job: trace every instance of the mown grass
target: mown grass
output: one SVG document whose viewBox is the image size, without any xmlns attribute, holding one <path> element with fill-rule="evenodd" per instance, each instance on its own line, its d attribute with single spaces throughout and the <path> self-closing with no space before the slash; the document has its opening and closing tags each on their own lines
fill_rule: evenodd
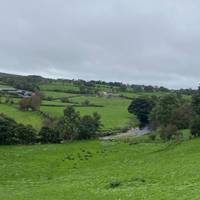
<svg viewBox="0 0 200 200">
<path fill-rule="evenodd" d="M 200 162 L 199 158 L 200 154 L 200 140 L 196 139 L 178 144 L 145 144 L 131 145 L 120 142 L 104 142 L 96 141 L 80 142 L 58 145 L 11 146 L 0 146 L 0 199 L 13 200 L 36 200 L 59 200 L 63 199 L 70 200 L 96 200 L 105 199 L 114 200 L 118 199 L 127 200 L 133 199 L 134 200 L 167 200 L 172 199 L 178 200 L 199 199 L 200 195 L 200 176 L 199 172 Z"/>
<path fill-rule="evenodd" d="M 17 121 L 19 123 L 21 123 L 27 125 L 31 125 L 38 130 L 41 128 L 42 124 L 42 118 L 37 112 L 21 111 L 16 107 L 14 105 L 0 104 L 0 113 L 3 113 Z"/>
</svg>

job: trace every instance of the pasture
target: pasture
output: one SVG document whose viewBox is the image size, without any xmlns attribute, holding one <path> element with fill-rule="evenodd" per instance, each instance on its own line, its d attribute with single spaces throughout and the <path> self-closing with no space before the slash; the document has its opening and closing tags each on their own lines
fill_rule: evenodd
<svg viewBox="0 0 200 200">
<path fill-rule="evenodd" d="M 85 100 L 89 100 L 89 102 L 98 106 L 103 106 L 101 107 L 92 107 L 88 106 L 80 107 L 79 106 L 75 107 L 77 111 L 79 111 L 81 115 L 89 115 L 93 113 L 93 112 L 97 112 L 101 115 L 103 127 L 102 128 L 104 131 L 127 127 L 129 126 L 129 125 L 131 114 L 129 114 L 127 109 L 130 102 L 130 100 L 119 98 L 109 98 L 90 96 L 78 96 L 76 97 L 70 98 L 71 104 L 75 103 L 79 105 L 81 105 Z M 63 111 L 66 107 L 56 106 L 57 104 L 64 105 L 57 102 L 54 106 L 41 106 L 41 111 L 45 112 L 51 115 L 52 116 L 58 117 L 63 116 Z M 51 104 L 54 104 L 54 101 L 52 101 Z M 64 104 L 67 105 L 71 105 L 69 104 Z M 131 119 L 133 120 L 133 116 Z"/>
<path fill-rule="evenodd" d="M 21 111 L 14 105 L 0 104 L 0 113 L 4 113 L 5 114 L 9 117 L 13 118 L 16 122 L 21 123 L 25 125 L 31 125 L 38 130 L 41 128 L 42 124 L 42 118 L 38 113 L 29 111 Z"/>
<path fill-rule="evenodd" d="M 96 200 L 105 199 L 114 200 L 118 199 L 127 200 L 133 199 L 134 200 L 165 200 L 174 199 L 178 200 L 199 199 L 200 193 L 200 177 L 199 172 L 200 162 L 199 158 L 200 154 L 200 140 L 196 139 L 178 144 L 166 143 L 153 144 L 153 143 L 146 144 L 130 145 L 129 143 L 117 142 L 108 142 L 94 141 L 76 142 L 57 145 L 10 146 L 0 146 L 0 165 L 0 199 L 13 200 L 31 200 L 35 199 L 40 200 L 59 200 L 63 199 L 70 200 Z"/>
</svg>

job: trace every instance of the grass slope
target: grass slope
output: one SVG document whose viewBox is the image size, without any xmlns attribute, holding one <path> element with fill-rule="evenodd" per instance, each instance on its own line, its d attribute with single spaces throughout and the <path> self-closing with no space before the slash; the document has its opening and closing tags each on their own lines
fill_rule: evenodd
<svg viewBox="0 0 200 200">
<path fill-rule="evenodd" d="M 38 113 L 34 112 L 29 112 L 21 111 L 15 107 L 11 105 L 4 104 L 0 104 L 0 113 L 3 113 L 17 121 L 18 123 L 22 123 L 23 124 L 28 125 L 28 124 L 33 126 L 34 128 L 39 129 L 41 128 L 42 124 L 42 119 L 40 115 Z"/>
<path fill-rule="evenodd" d="M 98 141 L 80 142 L 75 142 L 70 144 L 56 145 L 13 146 L 0 146 L 0 199 L 13 200 L 31 200 L 35 199 L 40 200 L 59 200 L 63 199 L 70 200 L 96 200 L 105 199 L 114 200 L 118 199 L 127 200 L 133 199 L 134 200 L 170 200 L 174 199 L 178 200 L 199 199 L 200 195 L 200 173 L 199 175 L 200 162 L 199 158 L 200 154 L 200 139 L 194 140 L 177 145 L 161 144 L 148 144 L 130 145 L 118 142 L 102 142 Z M 117 183 L 118 187 L 113 188 L 109 187 L 111 183 Z"/>
<path fill-rule="evenodd" d="M 71 101 L 79 103 L 84 102 L 87 98 L 91 103 L 104 106 L 105 107 L 76 107 L 76 110 L 80 111 L 81 115 L 89 115 L 93 113 L 93 112 L 97 112 L 101 115 L 103 126 L 104 124 L 103 130 L 107 130 L 119 128 L 127 127 L 130 120 L 130 118 L 131 114 L 129 114 L 127 109 L 129 104 L 130 104 L 130 100 L 119 98 L 104 98 L 88 96 L 83 96 L 79 97 L 76 97 L 70 98 Z M 41 109 L 44 112 L 46 112 L 53 116 L 54 116 L 58 117 L 63 116 L 63 111 L 66 107 L 50 107 L 42 106 Z"/>
</svg>

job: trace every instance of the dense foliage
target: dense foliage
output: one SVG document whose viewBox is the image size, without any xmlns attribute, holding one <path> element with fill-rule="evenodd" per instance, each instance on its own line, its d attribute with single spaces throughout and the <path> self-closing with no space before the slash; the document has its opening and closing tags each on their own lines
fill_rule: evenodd
<svg viewBox="0 0 200 200">
<path fill-rule="evenodd" d="M 81 117 L 79 112 L 75 111 L 74 107 L 72 106 L 68 106 L 64 111 L 64 115 L 60 120 L 58 123 L 58 127 L 59 127 L 62 133 L 64 138 L 69 140 L 80 139 L 89 139 L 93 137 L 95 137 L 96 134 L 99 130 L 101 126 L 101 118 L 99 114 L 95 113 L 94 112 L 92 116 L 88 115 L 86 115 Z"/>
<path fill-rule="evenodd" d="M 149 115 L 153 108 L 155 104 L 152 98 L 142 96 L 134 99 L 129 106 L 128 109 L 129 112 L 135 114 L 140 122 L 140 127 L 143 127 L 149 124 Z"/>
<path fill-rule="evenodd" d="M 0 144 L 31 144 L 36 142 L 36 131 L 30 126 L 25 126 L 21 124 L 16 123 L 13 119 L 9 118 L 2 114 L 0 114 Z"/>
<path fill-rule="evenodd" d="M 193 115 L 191 106 L 189 102 L 181 97 L 182 96 L 171 94 L 161 96 L 158 100 L 150 115 L 150 120 L 151 124 L 154 129 L 160 129 L 160 134 L 161 138 L 165 140 L 169 140 L 172 138 L 177 136 L 178 132 L 178 130 L 185 129 L 189 128 L 190 126 Z"/>
</svg>

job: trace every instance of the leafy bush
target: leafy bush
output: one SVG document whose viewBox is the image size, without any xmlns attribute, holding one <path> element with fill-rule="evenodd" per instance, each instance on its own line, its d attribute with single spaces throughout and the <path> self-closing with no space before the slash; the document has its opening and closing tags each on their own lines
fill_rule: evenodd
<svg viewBox="0 0 200 200">
<path fill-rule="evenodd" d="M 165 127 L 161 127 L 160 132 L 160 138 L 165 141 L 170 140 L 174 137 L 175 137 L 179 134 L 178 129 L 175 125 L 170 124 Z"/>
<path fill-rule="evenodd" d="M 0 144 L 8 145 L 11 144 L 30 144 L 35 143 L 36 139 L 36 131 L 30 126 L 25 126 L 21 124 L 17 124 L 13 119 L 9 118 L 2 114 L 0 114 Z"/>
<path fill-rule="evenodd" d="M 149 124 L 149 115 L 152 110 L 154 106 L 154 102 L 152 98 L 145 97 L 141 96 L 143 97 L 138 97 L 134 99 L 131 103 L 128 108 L 129 113 L 131 113 L 135 114 L 140 122 L 140 127 L 143 127 Z"/>
<path fill-rule="evenodd" d="M 79 139 L 89 139 L 95 136 L 96 132 L 98 131 L 101 126 L 100 115 L 97 113 L 93 113 L 93 115 L 91 116 L 87 115 L 83 116 L 80 120 Z"/>
<path fill-rule="evenodd" d="M 157 136 L 154 132 L 153 134 L 150 134 L 149 137 L 152 141 L 155 141 Z"/>
<path fill-rule="evenodd" d="M 196 137 L 199 136 L 200 136 L 200 116 L 196 115 L 198 116 L 195 116 L 191 123 L 191 128 L 190 126 L 191 130 L 191 134 Z"/>
<path fill-rule="evenodd" d="M 60 142 L 62 139 L 59 131 L 58 130 L 47 127 L 42 127 L 39 133 L 40 141 L 43 143 L 60 143 Z"/>
<path fill-rule="evenodd" d="M 25 126 L 21 124 L 18 124 L 20 125 L 16 125 L 18 126 L 14 129 L 15 135 L 18 141 L 18 144 L 34 144 L 36 141 L 36 130 L 34 129 L 30 126 Z"/>
</svg>

